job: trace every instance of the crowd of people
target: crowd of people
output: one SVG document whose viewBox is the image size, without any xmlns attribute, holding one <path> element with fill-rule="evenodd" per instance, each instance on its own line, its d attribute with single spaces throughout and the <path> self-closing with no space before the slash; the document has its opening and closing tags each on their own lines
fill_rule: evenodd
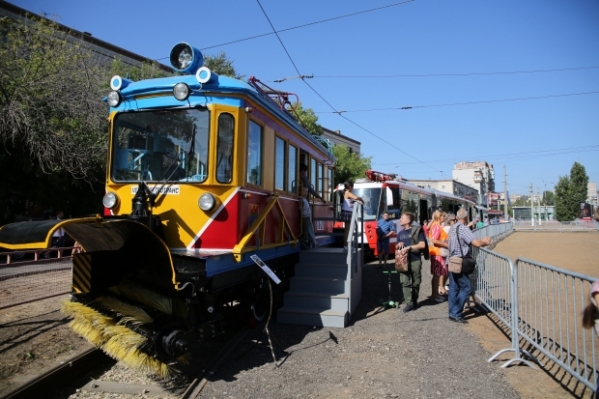
<svg viewBox="0 0 599 399">
<path fill-rule="evenodd" d="M 405 306 L 402 312 L 410 312 L 418 309 L 418 298 L 420 286 L 422 279 L 422 256 L 430 260 L 430 272 L 432 276 L 432 293 L 427 299 L 434 303 L 448 302 L 449 320 L 459 323 L 467 323 L 462 314 L 466 302 L 472 294 L 469 275 L 462 273 L 453 273 L 449 271 L 448 266 L 449 258 L 454 257 L 463 258 L 471 254 L 471 246 L 482 247 L 490 245 L 490 238 L 476 239 L 471 229 L 482 227 L 489 221 L 469 220 L 468 211 L 461 209 L 455 214 L 438 210 L 434 210 L 431 221 L 425 221 L 422 226 L 414 223 L 414 214 L 410 212 L 402 212 L 399 220 L 400 228 L 397 232 L 394 223 L 390 221 L 388 213 L 384 212 L 378 222 L 377 227 L 379 263 L 375 267 L 380 268 L 384 260 L 386 265 L 391 236 L 397 235 L 396 245 L 399 251 L 409 252 L 408 270 L 399 272 Z"/>
</svg>

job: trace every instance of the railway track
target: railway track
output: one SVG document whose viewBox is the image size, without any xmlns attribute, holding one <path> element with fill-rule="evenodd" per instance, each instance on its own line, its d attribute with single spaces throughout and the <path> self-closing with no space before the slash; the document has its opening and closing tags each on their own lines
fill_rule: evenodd
<svg viewBox="0 0 599 399">
<path fill-rule="evenodd" d="M 208 381 L 206 377 L 213 374 L 251 329 L 243 327 L 217 345 L 211 344 L 214 351 L 199 363 L 200 371 L 178 382 L 170 383 L 166 387 L 158 381 L 149 380 L 143 383 L 130 383 L 140 379 L 132 375 L 137 371 L 122 368 L 117 362 L 98 349 L 90 349 L 57 366 L 1 397 L 0 399 L 27 399 L 39 397 L 52 398 L 65 398 L 76 392 L 86 391 L 85 398 L 105 398 L 107 393 L 114 395 L 122 394 L 129 398 L 133 395 L 159 396 L 163 398 L 182 399 L 190 399 L 196 397 L 202 390 Z M 110 381 L 98 378 L 98 374 L 111 377 Z M 70 388 L 66 394 L 64 388 L 67 384 Z M 62 393 L 58 393 L 58 389 L 62 389 Z M 116 398 L 120 396 L 110 396 Z"/>
</svg>

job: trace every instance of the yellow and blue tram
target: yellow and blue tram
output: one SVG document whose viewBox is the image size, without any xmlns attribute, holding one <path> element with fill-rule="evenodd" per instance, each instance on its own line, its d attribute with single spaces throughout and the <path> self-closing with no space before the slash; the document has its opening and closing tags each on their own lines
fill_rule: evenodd
<svg viewBox="0 0 599 399">
<path fill-rule="evenodd" d="M 217 75 L 204 66 L 201 52 L 186 43 L 179 43 L 171 51 L 170 60 L 176 72 L 175 76 L 133 82 L 119 76 L 110 79 L 111 91 L 105 99 L 109 106 L 110 141 L 104 199 L 104 215 L 94 218 L 10 224 L 0 229 L 0 246 L 13 249 L 50 247 L 52 232 L 63 227 L 86 251 L 74 257 L 72 301 L 63 307 L 72 316 L 74 329 L 113 356 L 131 365 L 167 373 L 168 364 L 188 352 L 195 342 L 220 333 L 226 320 L 223 309 L 227 304 L 238 303 L 247 308 L 248 317 L 261 319 L 269 299 L 263 271 L 251 259 L 255 255 L 265 262 L 283 282 L 283 289 L 297 262 L 301 229 L 299 165 L 307 164 L 310 182 L 327 203 L 312 203 L 313 220 L 332 217 L 331 199 L 334 156 L 298 123 L 285 109 L 286 95 L 267 91 L 255 77 L 246 82 Z M 316 232 L 332 232 L 332 221 L 315 224 Z"/>
</svg>

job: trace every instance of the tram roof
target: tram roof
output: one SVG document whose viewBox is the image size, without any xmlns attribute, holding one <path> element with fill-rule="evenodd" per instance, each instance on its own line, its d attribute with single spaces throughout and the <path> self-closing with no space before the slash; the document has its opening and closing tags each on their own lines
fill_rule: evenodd
<svg viewBox="0 0 599 399">
<path fill-rule="evenodd" d="M 334 155 L 326 148 L 285 110 L 281 110 L 271 98 L 257 90 L 248 83 L 237 79 L 225 76 L 217 76 L 212 81 L 200 84 L 194 75 L 182 75 L 176 76 L 148 79 L 130 83 L 119 91 L 124 100 L 116 107 L 111 107 L 111 111 L 145 110 L 160 108 L 190 108 L 198 106 L 205 106 L 210 93 L 240 95 L 248 97 L 275 115 L 289 127 L 300 134 L 325 153 L 334 161 Z M 173 102 L 165 106 L 164 101 L 156 101 L 156 105 L 138 109 L 135 101 L 130 103 L 125 101 L 141 96 L 147 96 L 153 94 L 160 94 L 173 93 L 174 86 L 179 83 L 185 83 L 193 92 L 186 101 L 178 101 L 173 97 Z M 205 95 L 197 95 L 201 92 Z"/>
</svg>

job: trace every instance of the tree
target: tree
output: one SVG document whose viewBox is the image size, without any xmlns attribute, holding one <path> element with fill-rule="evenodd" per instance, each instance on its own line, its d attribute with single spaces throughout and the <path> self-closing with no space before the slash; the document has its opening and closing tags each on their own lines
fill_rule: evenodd
<svg viewBox="0 0 599 399">
<path fill-rule="evenodd" d="M 313 108 L 309 108 L 305 109 L 301 103 L 302 102 L 297 102 L 289 112 L 308 132 L 315 136 L 321 136 L 323 133 L 322 127 L 317 123 L 318 117 L 312 109 Z"/>
<path fill-rule="evenodd" d="M 143 62 L 141 67 L 132 67 L 125 64 L 119 59 L 115 59 L 112 63 L 111 68 L 111 76 L 118 75 L 133 81 L 138 81 L 143 79 L 158 78 L 167 76 L 167 73 L 160 69 L 155 62 Z M 106 82 L 106 90 L 108 90 L 108 82 Z"/>
<path fill-rule="evenodd" d="M 555 204 L 555 196 L 553 192 L 548 190 L 543 193 L 544 204 L 550 206 L 556 205 Z"/>
<path fill-rule="evenodd" d="M 217 56 L 204 55 L 204 66 L 208 67 L 210 70 L 219 75 L 227 76 L 232 77 L 236 79 L 244 79 L 244 75 L 239 75 L 233 66 L 233 61 L 228 58 L 224 52 L 220 52 Z"/>
<path fill-rule="evenodd" d="M 66 172 L 76 178 L 94 182 L 99 167 L 105 162 L 106 137 L 107 125 L 105 121 L 107 107 L 99 100 L 102 96 L 102 83 L 108 82 L 107 71 L 102 70 L 93 59 L 91 52 L 83 47 L 81 42 L 60 32 L 55 22 L 31 18 L 32 24 L 22 24 L 4 17 L 0 21 L 0 36 L 4 37 L 0 45 L 0 140 L 6 153 L 22 149 L 44 173 Z"/>
<path fill-rule="evenodd" d="M 335 186 L 341 184 L 347 180 L 354 180 L 358 178 L 364 177 L 364 172 L 369 169 L 371 169 L 371 163 L 372 157 L 362 157 L 350 150 L 350 148 L 344 145 L 335 145 L 333 148 L 333 153 L 336 158 L 334 181 Z"/>
<path fill-rule="evenodd" d="M 587 196 L 588 176 L 583 165 L 575 162 L 571 169 L 569 176 L 561 176 L 555 188 L 555 194 L 556 216 L 558 221 L 570 221 L 575 219 L 579 216 L 580 204 L 586 201 Z"/>
</svg>

